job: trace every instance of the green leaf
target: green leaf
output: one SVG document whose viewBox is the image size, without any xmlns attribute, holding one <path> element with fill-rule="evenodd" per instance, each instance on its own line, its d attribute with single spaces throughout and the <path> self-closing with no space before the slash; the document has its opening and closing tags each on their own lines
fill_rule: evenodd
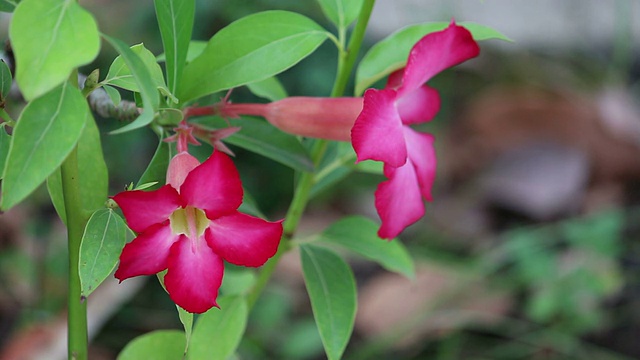
<svg viewBox="0 0 640 360">
<path fill-rule="evenodd" d="M 93 119 L 89 119 L 78 142 L 78 160 L 80 191 L 83 209 L 88 215 L 98 209 L 103 208 L 108 195 L 108 170 L 103 155 L 100 139 L 100 135 L 98 127 Z M 54 206 L 60 218 L 66 225 L 66 215 L 62 189 L 62 181 L 59 167 L 47 179 L 47 187 Z"/>
<path fill-rule="evenodd" d="M 0 12 L 13 12 L 16 6 L 19 4 L 20 0 L 0 0 Z"/>
<path fill-rule="evenodd" d="M 232 119 L 232 125 L 241 127 L 240 131 L 224 139 L 225 142 L 235 145 L 274 160 L 299 171 L 313 171 L 313 164 L 305 148 L 295 136 L 284 133 L 261 119 L 253 118 Z M 217 117 L 203 117 L 194 120 L 197 122 L 208 127 L 216 129 L 228 127 L 227 120 Z"/>
<path fill-rule="evenodd" d="M 287 93 L 285 89 L 278 79 L 274 76 L 260 81 L 247 84 L 247 86 L 251 92 L 255 95 L 259 97 L 265 98 L 271 101 L 276 101 L 287 97 Z"/>
<path fill-rule="evenodd" d="M 329 360 L 339 359 L 344 351 L 351 335 L 354 323 L 357 303 L 355 282 L 353 274 L 349 266 L 338 255 L 327 249 L 311 245 L 301 245 L 300 249 L 301 259 L 306 288 L 310 298 L 313 312 L 327 356 Z"/>
<path fill-rule="evenodd" d="M 327 38 L 328 34 L 324 29 L 311 20 L 299 14 L 285 11 L 267 11 L 250 15 L 234 22 L 221 30 L 212 37 L 202 54 L 185 67 L 182 81 L 178 89 L 178 97 L 183 103 L 219 91 L 266 79 L 291 67 L 310 54 Z"/>
<path fill-rule="evenodd" d="M 6 128 L 5 124 L 0 124 L 0 181 L 3 177 L 3 172 L 8 154 L 11 140 L 11 136 L 6 132 Z"/>
<path fill-rule="evenodd" d="M 187 354 L 187 360 L 225 360 L 234 353 L 240 342 L 245 330 L 249 311 L 245 298 L 240 296 L 226 296 L 218 299 L 219 309 L 214 307 L 205 313 L 199 316 L 196 322 Z"/>
<path fill-rule="evenodd" d="M 90 218 L 85 228 L 80 248 L 79 269 L 79 274 L 81 285 L 81 295 L 86 298 L 98 287 L 115 268 L 123 248 L 126 242 L 128 228 L 122 218 L 111 209 L 98 209 Z"/>
<path fill-rule="evenodd" d="M 186 63 L 189 63 L 202 54 L 208 43 L 207 41 L 193 40 L 189 42 L 186 58 Z M 159 62 L 166 62 L 166 54 L 163 53 L 157 56 L 156 60 Z"/>
<path fill-rule="evenodd" d="M 256 282 L 256 278 L 255 274 L 252 270 L 244 269 L 237 270 L 235 269 L 225 269 L 223 281 L 219 291 L 226 296 L 233 295 L 245 295 L 252 289 Z"/>
<path fill-rule="evenodd" d="M 341 30 L 344 30 L 357 18 L 362 7 L 363 0 L 318 0 L 319 3 L 325 15 L 333 23 Z"/>
<path fill-rule="evenodd" d="M 16 61 L 16 79 L 25 98 L 30 101 L 48 92 L 64 82 L 75 68 L 89 63 L 95 59 L 100 49 L 100 40 L 96 22 L 92 15 L 79 6 L 76 0 L 23 0 L 17 7 L 14 12 L 9 31 L 10 38 Z"/>
<path fill-rule="evenodd" d="M 91 116 L 87 103 L 79 90 L 66 83 L 29 103 L 22 112 L 13 133 L 13 137 L 6 162 L 2 191 L 1 208 L 6 210 L 12 207 L 24 199 L 61 165 L 78 141 L 86 124 Z"/>
<path fill-rule="evenodd" d="M 4 61 L 5 60 L 0 60 L 0 103 L 4 103 L 5 100 L 11 89 L 12 81 L 12 75 L 10 70 L 8 66 Z"/>
<path fill-rule="evenodd" d="M 120 55 L 136 82 L 143 102 L 143 113 L 133 122 L 110 133 L 115 134 L 121 133 L 137 129 L 145 126 L 152 122 L 155 112 L 159 107 L 159 95 L 157 89 L 157 82 L 145 63 L 134 51 L 121 41 L 103 34 L 103 36 L 116 50 Z"/>
<path fill-rule="evenodd" d="M 121 100 L 121 96 L 119 91 L 115 88 L 111 86 L 107 85 L 103 85 L 103 88 L 115 106 L 118 106 Z"/>
<path fill-rule="evenodd" d="M 126 345 L 122 352 L 118 355 L 117 360 L 138 360 L 142 359 L 165 360 L 173 360 L 182 359 L 186 345 L 185 335 L 182 331 L 172 330 L 158 330 L 143 335 L 136 338 Z"/>
<path fill-rule="evenodd" d="M 185 330 L 186 342 L 184 352 L 187 352 L 193 330 L 194 314 L 187 311 L 180 307 L 181 306 L 176 305 L 178 312 L 179 318 Z"/>
<path fill-rule="evenodd" d="M 136 78 L 121 55 L 114 59 L 110 67 L 106 77 L 100 84 L 116 86 L 128 90 L 136 92 L 140 92 L 140 87 Z M 169 92 L 164 80 L 161 68 L 157 62 L 155 57 L 142 43 L 130 47 L 131 51 L 139 57 L 146 68 L 156 88 L 160 89 L 164 89 L 165 92 Z"/>
<path fill-rule="evenodd" d="M 195 12 L 195 0 L 154 0 L 155 8 L 166 56 L 166 61 L 167 79 L 171 92 L 175 93 L 185 65 L 187 52 L 191 36 Z"/>
<path fill-rule="evenodd" d="M 168 143 L 160 139 L 158 146 L 148 166 L 137 183 L 136 188 L 143 184 L 148 183 L 157 182 L 157 184 L 151 187 L 151 189 L 156 189 L 162 186 L 166 181 L 166 174 L 170 160 L 173 156 L 171 144 Z"/>
<path fill-rule="evenodd" d="M 344 217 L 330 226 L 321 233 L 319 240 L 325 243 L 334 244 L 377 262 L 383 267 L 388 270 L 402 274 L 409 278 L 414 278 L 415 274 L 414 264 L 408 252 L 401 242 L 397 240 L 388 241 L 381 239 L 377 236 L 379 225 L 370 219 L 360 216 Z"/>
<path fill-rule="evenodd" d="M 358 66 L 356 73 L 356 85 L 355 94 L 361 94 L 371 85 L 396 70 L 403 68 L 406 64 L 409 53 L 411 49 L 421 38 L 430 33 L 444 29 L 450 24 L 447 22 L 434 22 L 408 26 L 397 31 L 375 45 L 367 52 Z M 469 30 L 476 41 L 492 39 L 498 39 L 506 41 L 512 41 L 502 34 L 495 30 L 479 24 L 462 22 L 457 24 L 463 26 Z"/>
</svg>

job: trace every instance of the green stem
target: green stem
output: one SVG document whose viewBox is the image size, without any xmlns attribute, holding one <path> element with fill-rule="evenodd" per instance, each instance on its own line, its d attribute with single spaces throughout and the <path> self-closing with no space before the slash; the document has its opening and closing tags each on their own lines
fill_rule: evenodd
<svg viewBox="0 0 640 360">
<path fill-rule="evenodd" d="M 316 180 L 316 172 L 302 172 L 294 192 L 293 199 L 287 212 L 283 226 L 283 236 L 277 254 L 265 264 L 261 270 L 256 283 L 247 297 L 247 302 L 250 310 L 252 308 L 269 281 L 282 255 L 291 249 L 291 241 L 295 233 L 309 200 L 311 191 Z M 343 95 L 364 36 L 364 35 L 375 0 L 365 0 L 346 52 L 341 50 L 338 61 L 338 72 L 331 95 L 333 97 L 339 97 Z M 324 140 L 315 140 L 310 156 L 317 170 L 329 143 Z M 341 36 L 341 44 L 344 36 Z"/>
<path fill-rule="evenodd" d="M 79 175 L 77 155 L 77 145 L 62 164 L 61 171 L 63 194 L 65 207 L 68 238 L 69 264 L 68 305 L 68 360 L 86 360 L 88 356 L 87 313 L 87 303 L 81 296 L 81 285 L 79 275 L 79 264 L 80 246 L 85 226 L 90 216 L 83 210 L 80 192 Z M 69 78 L 70 83 L 77 87 L 77 70 L 72 72 Z"/>
<path fill-rule="evenodd" d="M 346 53 L 342 53 L 339 60 L 338 75 L 332 91 L 332 96 L 335 97 L 341 96 L 344 94 L 348 81 L 361 47 L 371 13 L 375 4 L 375 0 L 365 0 L 359 15 L 358 21 L 351 36 Z"/>
<path fill-rule="evenodd" d="M 81 285 L 78 271 L 80 247 L 85 225 L 88 220 L 81 206 L 81 199 L 79 191 L 77 152 L 76 146 L 61 166 L 62 182 L 66 215 L 68 234 L 69 266 L 68 316 L 68 351 L 69 359 L 78 360 L 87 359 L 87 319 L 86 302 L 81 297 Z"/>
</svg>

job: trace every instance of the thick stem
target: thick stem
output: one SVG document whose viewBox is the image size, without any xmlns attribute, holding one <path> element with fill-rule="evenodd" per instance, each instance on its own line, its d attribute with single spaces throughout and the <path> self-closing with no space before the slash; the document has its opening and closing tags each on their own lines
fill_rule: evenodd
<svg viewBox="0 0 640 360">
<path fill-rule="evenodd" d="M 68 358 L 75 360 L 87 360 L 87 346 L 88 342 L 86 300 L 81 298 L 81 285 L 78 271 L 80 247 L 85 225 L 88 219 L 82 208 L 79 187 L 77 152 L 77 146 L 63 163 L 61 167 L 62 182 L 66 215 L 68 235 L 69 265 L 68 317 Z"/>
<path fill-rule="evenodd" d="M 283 225 L 284 229 L 283 237 L 276 255 L 265 264 L 260 273 L 256 284 L 247 297 L 248 307 L 252 308 L 271 277 L 282 255 L 291 248 L 291 241 L 309 200 L 310 194 L 316 179 L 316 173 L 302 172 L 295 189 L 293 199 L 288 211 Z M 375 0 L 365 0 L 346 53 L 341 51 L 337 77 L 331 95 L 333 97 L 339 97 L 343 95 L 347 83 L 359 51 Z M 316 140 L 311 152 L 311 157 L 317 169 L 325 153 L 328 143 L 324 140 Z"/>
</svg>

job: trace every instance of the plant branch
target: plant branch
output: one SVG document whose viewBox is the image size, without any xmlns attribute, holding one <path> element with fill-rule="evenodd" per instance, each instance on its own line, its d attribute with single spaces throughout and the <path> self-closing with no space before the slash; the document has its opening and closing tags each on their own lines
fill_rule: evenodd
<svg viewBox="0 0 640 360">
<path fill-rule="evenodd" d="M 302 172 L 294 192 L 294 196 L 285 218 L 283 226 L 284 230 L 283 235 L 278 251 L 274 257 L 267 262 L 260 272 L 256 284 L 247 297 L 249 309 L 253 307 L 272 275 L 282 255 L 292 248 L 291 243 L 309 200 L 311 191 L 316 181 L 316 172 L 308 172 Z M 365 0 L 362 8 L 347 51 L 340 51 L 339 59 L 338 72 L 331 95 L 333 97 L 342 97 L 359 51 L 375 0 Z M 328 144 L 327 140 L 316 140 L 310 154 L 316 171 L 326 151 Z"/>
<path fill-rule="evenodd" d="M 88 218 L 82 207 L 82 201 L 80 193 L 79 175 L 77 155 L 77 145 L 62 164 L 61 171 L 62 183 L 67 225 L 69 258 L 68 311 L 68 358 L 75 360 L 86 360 L 88 355 L 87 350 L 88 341 L 87 328 L 87 317 L 86 302 L 81 297 L 81 287 L 79 275 L 79 258 L 81 241 Z M 75 70 L 70 77 L 71 83 L 77 87 L 77 73 Z"/>
</svg>

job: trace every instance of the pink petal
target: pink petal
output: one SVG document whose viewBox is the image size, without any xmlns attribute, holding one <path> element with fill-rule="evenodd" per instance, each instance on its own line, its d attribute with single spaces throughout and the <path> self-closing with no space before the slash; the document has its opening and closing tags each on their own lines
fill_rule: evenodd
<svg viewBox="0 0 640 360">
<path fill-rule="evenodd" d="M 191 171 L 180 188 L 180 194 L 185 200 L 188 205 L 204 210 L 209 219 L 214 219 L 220 216 L 234 212 L 241 205 L 243 194 L 243 190 L 239 175 L 231 159 L 226 155 L 219 151 L 214 151 L 214 153 L 203 163 Z"/>
<path fill-rule="evenodd" d="M 224 216 L 212 221 L 206 233 L 209 246 L 226 261 L 236 265 L 255 267 L 261 266 L 276 253 L 282 234 L 282 221 L 270 222 L 244 214 L 237 212 L 235 214 Z"/>
<path fill-rule="evenodd" d="M 428 86 L 424 85 L 413 91 L 398 99 L 396 103 L 397 108 L 403 123 L 406 125 L 425 122 L 433 119 L 440 109 L 441 103 L 439 93 L 434 89 Z"/>
<path fill-rule="evenodd" d="M 170 248 L 179 237 L 172 234 L 168 220 L 165 223 L 153 225 L 125 246 L 120 256 L 120 263 L 114 276 L 121 281 L 131 277 L 143 275 L 153 275 L 167 268 L 167 262 L 169 255 Z"/>
<path fill-rule="evenodd" d="M 477 56 L 479 53 L 479 47 L 468 30 L 452 22 L 447 28 L 441 31 L 428 34 L 416 43 L 410 52 L 404 74 L 403 83 L 399 90 L 399 97 L 402 97 L 411 92 L 417 89 L 434 76 L 444 70 Z"/>
<path fill-rule="evenodd" d="M 432 200 L 431 189 L 435 179 L 437 162 L 435 150 L 433 145 L 434 139 L 433 135 L 417 132 L 406 126 L 404 132 L 410 159 L 415 168 L 416 174 L 422 195 L 428 201 Z"/>
<path fill-rule="evenodd" d="M 390 74 L 387 79 L 387 84 L 386 82 L 385 88 L 397 89 L 398 88 L 402 85 L 402 81 L 404 74 L 404 68 L 395 71 Z"/>
<path fill-rule="evenodd" d="M 391 89 L 378 90 L 370 89 L 365 92 L 363 108 L 351 131 L 352 144 L 357 155 L 357 161 L 370 160 L 378 160 L 395 167 L 403 165 L 407 158 L 406 146 L 402 130 L 403 125 L 395 105 L 396 91 Z"/>
<path fill-rule="evenodd" d="M 138 233 L 145 231 L 149 226 L 160 223 L 168 219 L 172 212 L 184 204 L 176 190 L 168 184 L 154 191 L 142 191 L 138 190 L 121 192 L 113 197 L 113 198 L 122 210 L 125 217 L 130 228 Z"/>
<path fill-rule="evenodd" d="M 206 243 L 203 236 L 195 241 L 199 243 L 195 246 L 192 240 L 183 235 L 171 248 L 168 261 L 168 271 L 164 279 L 166 288 L 172 300 L 183 309 L 193 313 L 202 313 L 217 305 L 216 300 L 219 288 L 222 282 L 224 267 L 222 258 L 216 254 Z"/>
<path fill-rule="evenodd" d="M 201 163 L 198 160 L 187 152 L 181 152 L 173 157 L 170 162 L 168 167 L 167 174 L 167 184 L 170 184 L 174 189 L 179 190 L 184 181 L 189 173 Z"/>
<path fill-rule="evenodd" d="M 392 239 L 402 232 L 405 228 L 415 222 L 423 216 L 425 211 L 423 202 L 415 171 L 412 163 L 409 159 L 403 167 L 395 168 L 385 165 L 384 170 L 385 174 L 389 179 L 379 185 L 375 193 L 375 205 L 382 222 L 381 228 L 379 229 L 378 234 L 381 238 Z"/>
</svg>

